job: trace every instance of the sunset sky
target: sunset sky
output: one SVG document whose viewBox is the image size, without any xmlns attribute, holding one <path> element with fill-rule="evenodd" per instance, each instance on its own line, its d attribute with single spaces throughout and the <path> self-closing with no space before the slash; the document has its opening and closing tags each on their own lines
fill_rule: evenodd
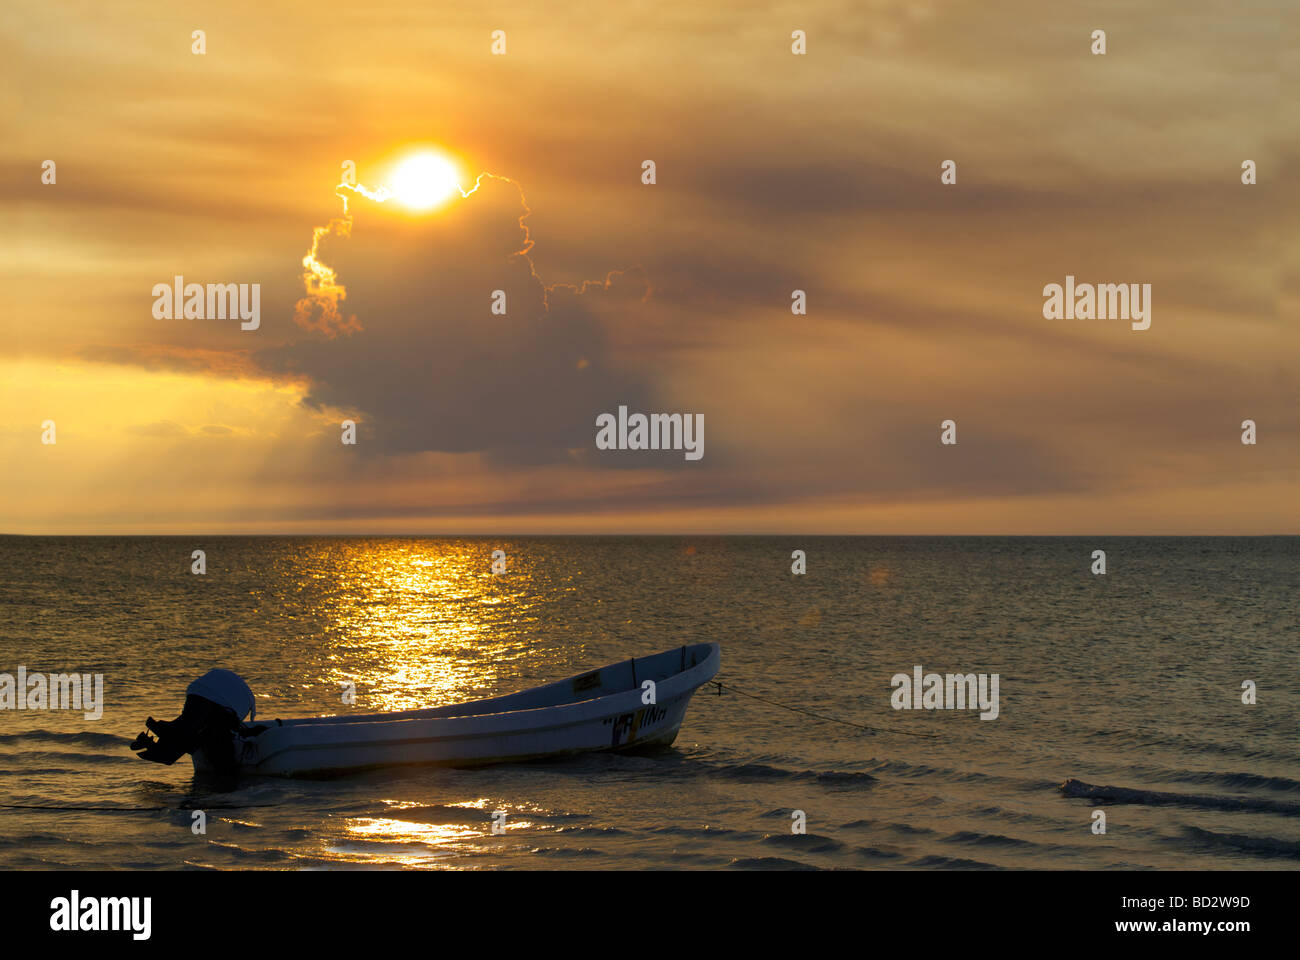
<svg viewBox="0 0 1300 960">
<path fill-rule="evenodd" d="M 1296 9 L 1293 3 L 880 2 L 735 4 L 428 3 L 18 3 L 2 10 L 6 298 L 0 310 L 0 533 L 1183 533 L 1300 534 L 1300 293 Z M 344 213 L 336 188 L 347 160 L 366 189 L 382 186 L 401 160 L 422 149 L 442 151 L 477 190 L 425 212 L 351 195 L 351 233 L 328 227 Z M 597 451 L 595 417 L 623 405 L 640 412 L 703 413 L 705 457 Z M 235 319 L 154 319 L 152 288 L 178 275 L 197 283 L 260 283 L 261 328 L 243 332 Z M 1078 282 L 1152 284 L 1152 327 L 1135 332 L 1125 320 L 1044 320 L 1043 285 Z M 322 227 L 319 255 L 345 291 L 333 316 L 305 298 L 302 260 Z M 345 418 L 361 424 L 355 447 L 339 442 Z M 492 290 L 507 291 L 508 315 L 490 315 Z M 957 421 L 958 444 L 939 444 L 942 420 Z M 807 290 L 808 315 L 790 313 L 794 289 Z M 1107 31 L 1107 55 L 1090 53 L 1092 30 Z M 807 55 L 791 54 L 791 31 L 807 31 Z M 1241 444 L 1242 420 L 1257 422 L 1258 444 Z M 940 163 L 957 162 L 957 184 L 940 184 Z M 491 54 L 492 31 L 506 31 L 507 54 Z M 1240 182 L 1245 159 L 1257 163 L 1258 184 Z M 57 444 L 41 444 L 43 421 L 56 421 Z M 206 54 L 191 53 L 193 30 L 206 31 Z M 40 182 L 44 160 L 57 163 L 57 183 Z M 641 183 L 643 160 L 656 162 L 656 184 Z"/>
</svg>

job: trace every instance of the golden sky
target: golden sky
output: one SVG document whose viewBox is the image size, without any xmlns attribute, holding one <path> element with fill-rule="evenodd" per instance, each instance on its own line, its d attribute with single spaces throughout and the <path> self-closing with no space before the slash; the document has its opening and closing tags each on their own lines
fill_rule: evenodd
<svg viewBox="0 0 1300 960">
<path fill-rule="evenodd" d="M 341 532 L 1300 533 L 1300 243 L 1297 239 L 1296 5 L 1283 2 L 889 2 L 433 4 L 102 3 L 18 0 L 3 7 L 5 274 L 11 294 L 0 308 L 0 533 Z M 424 213 L 350 194 L 347 231 L 336 186 L 348 160 L 367 189 L 390 181 L 394 164 L 422 148 L 444 152 L 476 190 Z M 624 404 L 634 411 L 704 414 L 705 457 L 597 451 L 595 417 Z M 1044 320 L 1042 287 L 1070 275 L 1082 282 L 1152 284 L 1152 327 L 1135 332 L 1124 319 Z M 180 274 L 190 283 L 260 283 L 261 327 L 221 319 L 156 319 L 152 289 Z M 302 259 L 320 229 L 319 256 L 344 290 L 334 322 L 304 300 Z M 360 423 L 357 445 L 339 442 L 344 418 Z M 957 421 L 957 445 L 938 443 L 944 419 Z M 488 312 L 494 289 L 507 291 L 507 315 Z M 791 31 L 807 31 L 807 55 L 791 54 Z M 807 316 L 790 313 L 794 289 L 807 291 Z M 940 163 L 956 161 L 957 184 L 940 183 Z M 1240 443 L 1244 419 L 1257 422 L 1258 443 Z M 1107 32 L 1106 55 L 1090 53 L 1094 29 Z M 1242 161 L 1257 164 L 1257 184 L 1241 184 Z M 506 55 L 491 54 L 493 30 L 506 32 Z M 656 162 L 656 184 L 642 184 L 642 161 Z M 41 183 L 43 161 L 56 161 L 56 183 Z M 41 443 L 44 421 L 56 422 L 57 443 Z M 205 31 L 206 53 L 192 53 L 192 31 Z"/>
</svg>

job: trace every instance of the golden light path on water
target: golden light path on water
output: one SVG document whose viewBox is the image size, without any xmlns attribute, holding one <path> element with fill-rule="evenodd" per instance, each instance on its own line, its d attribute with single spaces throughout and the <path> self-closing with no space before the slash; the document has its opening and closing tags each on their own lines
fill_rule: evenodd
<svg viewBox="0 0 1300 960">
<path fill-rule="evenodd" d="M 462 701 L 490 692 L 512 663 L 528 653 L 529 635 L 518 627 L 535 619 L 527 573 L 511 569 L 510 579 L 491 575 L 478 551 L 448 549 L 447 544 L 387 543 L 382 548 L 351 551 L 341 566 L 338 584 L 324 613 L 330 619 L 329 670 L 324 678 L 335 686 L 352 681 L 365 712 L 388 712 Z M 502 624 L 498 608 L 505 604 L 511 612 L 510 623 Z"/>
<path fill-rule="evenodd" d="M 474 817 L 474 823 L 467 823 L 448 818 L 446 822 L 429 822 L 428 808 L 408 801 L 386 801 L 395 814 L 391 817 L 350 817 L 346 823 L 347 840 L 383 844 L 379 847 L 358 848 L 345 843 L 329 847 L 328 852 L 334 858 L 354 865 L 399 863 L 404 866 L 422 866 L 435 865 L 453 853 L 464 854 L 466 846 L 490 841 L 494 837 L 491 815 L 496 812 L 495 802 L 484 799 L 448 805 L 466 810 L 466 818 Z M 509 816 L 500 820 L 499 832 L 524 831 L 537 826 L 532 821 L 515 815 L 515 811 L 508 810 Z"/>
<path fill-rule="evenodd" d="M 313 685 L 341 689 L 344 683 L 356 684 L 356 705 L 327 711 L 388 712 L 474 699 L 533 685 L 519 674 L 548 669 L 538 663 L 539 609 L 556 586 L 534 583 L 526 558 L 508 558 L 509 577 L 491 574 L 490 551 L 482 542 L 378 541 L 318 543 L 305 548 L 302 563 L 320 582 L 324 601 L 318 608 L 328 642 Z M 502 803 L 489 797 L 443 805 L 393 798 L 383 800 L 393 815 L 341 818 L 341 833 L 321 841 L 322 857 L 349 866 L 389 864 L 433 867 L 464 846 L 492 840 L 493 813 Z M 507 831 L 526 829 L 531 823 L 512 808 L 501 828 Z"/>
</svg>

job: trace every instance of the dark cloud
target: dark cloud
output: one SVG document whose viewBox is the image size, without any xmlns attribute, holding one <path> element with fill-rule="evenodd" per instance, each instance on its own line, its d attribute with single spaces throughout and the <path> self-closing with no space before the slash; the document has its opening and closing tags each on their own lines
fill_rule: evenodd
<svg viewBox="0 0 1300 960">
<path fill-rule="evenodd" d="M 533 267 L 522 192 L 513 182 L 485 177 L 471 195 L 427 216 L 413 217 L 391 200 L 383 204 L 359 195 L 349 197 L 351 225 L 334 229 L 322 238 L 317 258 L 333 270 L 341 293 L 324 288 L 292 342 L 256 353 L 256 361 L 271 373 L 305 375 L 311 382 L 305 403 L 355 413 L 362 422 L 362 446 L 379 453 L 481 452 L 506 463 L 540 463 L 570 459 L 570 450 L 593 446 L 597 414 L 619 403 L 645 405 L 652 391 L 610 348 L 609 324 L 636 322 L 635 309 L 648 295 L 647 282 L 637 273 L 613 272 L 602 281 L 548 289 Z M 505 292 L 506 315 L 491 313 L 493 292 Z"/>
</svg>

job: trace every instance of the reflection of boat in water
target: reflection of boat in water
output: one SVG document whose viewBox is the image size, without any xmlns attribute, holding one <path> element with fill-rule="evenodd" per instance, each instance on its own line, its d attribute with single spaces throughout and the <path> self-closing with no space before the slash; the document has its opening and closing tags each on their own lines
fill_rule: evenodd
<svg viewBox="0 0 1300 960">
<path fill-rule="evenodd" d="M 211 724 L 191 748 L 196 773 L 228 771 L 234 761 L 243 775 L 319 776 L 397 765 L 467 766 L 545 758 L 594 751 L 628 750 L 667 746 L 676 739 L 692 694 L 718 672 L 721 652 L 717 643 L 700 643 L 628 660 L 510 695 L 431 708 L 388 713 L 278 720 L 253 727 L 233 723 L 213 734 Z M 225 754 L 233 746 L 233 759 Z"/>
</svg>

